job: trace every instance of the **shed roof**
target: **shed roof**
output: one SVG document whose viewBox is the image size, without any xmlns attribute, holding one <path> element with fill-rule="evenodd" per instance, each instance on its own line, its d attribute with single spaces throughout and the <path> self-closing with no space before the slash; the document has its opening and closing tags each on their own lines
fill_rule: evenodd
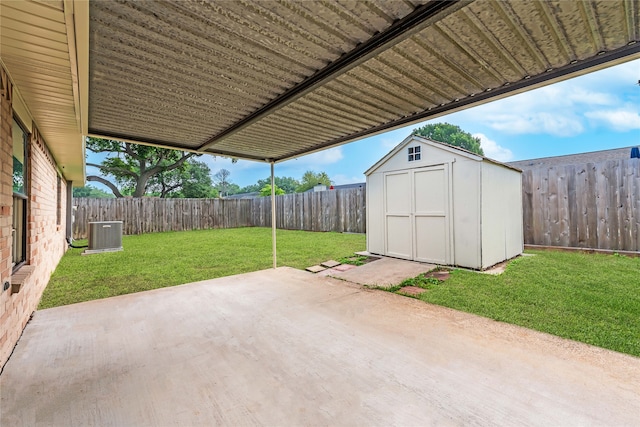
<svg viewBox="0 0 640 427">
<path fill-rule="evenodd" d="M 298 2 L 286 0 L 240 1 L 133 1 L 42 0 L 0 3 L 1 25 L 1 59 L 59 163 L 72 166 L 66 170 L 70 179 L 77 179 L 84 159 L 82 133 L 206 153 L 265 161 L 280 161 L 437 116 L 618 63 L 640 57 L 640 12 L 636 2 L 624 0 L 555 1 L 485 0 L 444 1 L 414 0 Z"/>
<path fill-rule="evenodd" d="M 365 170 L 365 175 L 369 175 L 394 156 L 408 145 L 416 141 L 436 148 L 442 150 L 462 156 L 475 161 L 485 161 L 514 170 L 518 172 L 523 172 L 518 168 L 510 164 L 500 162 L 496 160 L 483 156 L 477 154 L 462 148 L 417 135 L 410 135 L 401 142 L 366 171 Z"/>
</svg>

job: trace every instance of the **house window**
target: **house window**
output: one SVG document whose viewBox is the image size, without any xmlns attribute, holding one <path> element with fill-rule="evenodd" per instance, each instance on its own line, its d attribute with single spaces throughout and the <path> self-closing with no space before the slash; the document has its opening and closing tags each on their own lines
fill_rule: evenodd
<svg viewBox="0 0 640 427">
<path fill-rule="evenodd" d="M 26 243 L 27 187 L 27 160 L 28 134 L 14 118 L 12 126 L 13 154 L 13 208 L 12 231 L 12 267 L 16 268 L 23 264 L 26 260 Z"/>
<path fill-rule="evenodd" d="M 413 147 L 409 147 L 408 150 L 408 161 L 417 161 L 421 159 L 421 148 L 420 146 L 417 146 Z"/>
</svg>

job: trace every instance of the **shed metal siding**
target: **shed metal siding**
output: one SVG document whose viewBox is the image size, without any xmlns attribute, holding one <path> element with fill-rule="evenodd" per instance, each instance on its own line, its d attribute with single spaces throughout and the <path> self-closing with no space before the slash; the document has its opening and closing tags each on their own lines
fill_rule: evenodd
<svg viewBox="0 0 640 427">
<path fill-rule="evenodd" d="M 455 254 L 454 264 L 471 268 L 478 269 L 482 268 L 481 257 L 481 230 L 480 226 L 481 208 L 480 190 L 482 181 L 481 172 L 482 163 L 473 159 L 459 158 L 453 166 L 453 185 L 452 189 L 453 205 L 454 246 Z"/>
<path fill-rule="evenodd" d="M 366 198 L 366 208 L 367 222 L 366 227 L 367 251 L 374 253 L 380 254 L 384 253 L 384 225 L 383 174 L 374 174 L 366 177 L 366 189 L 367 193 Z"/>
<path fill-rule="evenodd" d="M 482 208 L 481 212 L 482 224 L 482 265 L 483 269 L 520 254 L 523 248 L 522 206 L 521 173 L 487 162 L 482 163 L 482 181 L 481 188 Z"/>
</svg>

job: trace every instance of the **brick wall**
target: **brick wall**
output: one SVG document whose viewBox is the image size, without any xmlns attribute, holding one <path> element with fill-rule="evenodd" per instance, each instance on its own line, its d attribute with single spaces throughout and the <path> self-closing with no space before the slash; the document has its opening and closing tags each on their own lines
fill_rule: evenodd
<svg viewBox="0 0 640 427">
<path fill-rule="evenodd" d="M 0 66 L 0 291 L 2 291 L 2 286 L 6 281 L 10 281 L 11 269 L 11 246 L 12 202 L 12 169 L 13 171 L 11 128 L 12 122 L 11 85 L 4 71 Z M 4 333 L 6 317 L 5 307 L 8 291 L 0 293 L 0 367 L 6 358 L 4 352 L 5 342 L 7 338 Z"/>
<path fill-rule="evenodd" d="M 65 221 L 57 221 L 57 211 L 61 208 L 61 218 L 65 218 L 66 214 L 65 197 L 58 198 L 58 190 L 66 195 L 66 183 L 61 179 L 61 188 L 58 189 L 58 176 L 55 162 L 46 145 L 34 126 L 31 140 L 30 153 L 30 187 L 28 212 L 27 257 L 29 264 L 38 266 L 40 270 L 47 272 L 42 285 L 42 290 L 46 284 L 48 279 L 67 247 L 65 240 Z M 59 199 L 61 203 L 59 207 L 58 203 Z"/>
<path fill-rule="evenodd" d="M 12 173 L 12 148 L 11 129 L 12 117 L 11 98 L 2 96 L 1 114 L 2 124 L 0 162 L 2 167 L 0 189 L 0 240 L 2 249 L 0 267 L 0 282 L 9 281 L 12 286 L 7 290 L 0 293 L 0 368 L 6 363 L 31 315 L 36 309 L 50 276 L 66 249 L 65 238 L 65 226 L 66 206 L 64 202 L 67 189 L 64 179 L 58 184 L 55 162 L 35 124 L 29 140 L 28 159 L 27 247 L 27 264 L 15 272 L 11 273 Z M 61 221 L 58 225 L 57 209 L 61 209 Z M 58 191 L 62 191 L 62 197 L 58 198 Z M 62 206 L 58 206 L 58 199 L 62 200 Z"/>
</svg>

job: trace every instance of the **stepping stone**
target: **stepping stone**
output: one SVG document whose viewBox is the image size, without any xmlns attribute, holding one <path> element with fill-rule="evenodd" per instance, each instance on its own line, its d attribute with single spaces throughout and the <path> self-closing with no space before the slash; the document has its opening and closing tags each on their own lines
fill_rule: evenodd
<svg viewBox="0 0 640 427">
<path fill-rule="evenodd" d="M 408 295 L 416 296 L 421 294 L 427 292 L 427 290 L 419 287 L 411 286 L 405 286 L 398 291 L 398 293 L 400 293 Z"/>
<path fill-rule="evenodd" d="M 307 267 L 306 270 L 311 272 L 313 273 L 317 273 L 326 269 L 326 268 L 319 265 L 313 265 L 315 266 Z"/>
<path fill-rule="evenodd" d="M 321 266 L 329 268 L 332 268 L 340 265 L 341 263 L 338 262 L 334 260 L 330 260 L 322 263 L 321 262 Z"/>
</svg>

